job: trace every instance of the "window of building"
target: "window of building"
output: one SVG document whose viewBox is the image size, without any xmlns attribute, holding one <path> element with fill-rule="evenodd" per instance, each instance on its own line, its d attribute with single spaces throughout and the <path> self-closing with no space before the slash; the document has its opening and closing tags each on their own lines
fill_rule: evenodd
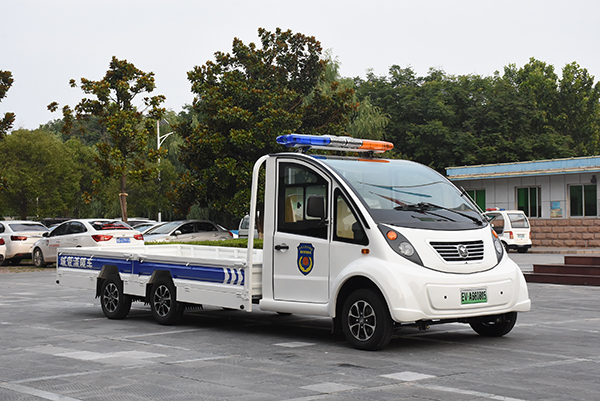
<svg viewBox="0 0 600 401">
<path fill-rule="evenodd" d="M 485 189 L 474 189 L 470 190 L 466 190 L 467 193 L 480 209 L 484 211 L 486 210 L 486 202 Z"/>
<path fill-rule="evenodd" d="M 595 184 L 590 185 L 571 185 L 569 189 L 569 194 L 570 216 L 573 217 L 580 217 L 597 216 L 597 189 Z"/>
<path fill-rule="evenodd" d="M 540 189 L 539 187 L 525 187 L 523 188 L 517 188 L 517 210 L 521 210 L 525 213 L 527 217 L 541 217 Z"/>
</svg>

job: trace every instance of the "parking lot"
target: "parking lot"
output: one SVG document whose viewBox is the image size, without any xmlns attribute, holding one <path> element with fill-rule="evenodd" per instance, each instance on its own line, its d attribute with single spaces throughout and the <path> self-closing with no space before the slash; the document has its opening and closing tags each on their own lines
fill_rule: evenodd
<svg viewBox="0 0 600 401">
<path fill-rule="evenodd" d="M 538 284 L 529 284 L 533 311 L 521 314 L 513 331 L 503 338 L 484 338 L 477 335 L 467 325 L 455 324 L 435 326 L 425 332 L 410 327 L 397 331 L 388 347 L 378 352 L 359 351 L 350 347 L 342 336 L 331 334 L 329 319 L 298 315 L 282 316 L 276 314 L 210 309 L 187 312 L 178 326 L 161 326 L 155 323 L 147 306 L 135 302 L 128 319 L 118 321 L 105 319 L 92 292 L 56 286 L 53 268 L 42 271 L 0 274 L 0 400 L 392 400 L 597 400 L 600 389 L 600 288 Z"/>
</svg>

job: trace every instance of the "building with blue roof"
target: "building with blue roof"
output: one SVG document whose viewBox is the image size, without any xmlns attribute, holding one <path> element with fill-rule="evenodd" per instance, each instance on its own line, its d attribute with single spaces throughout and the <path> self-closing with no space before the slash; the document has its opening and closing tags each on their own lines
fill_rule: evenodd
<svg viewBox="0 0 600 401">
<path fill-rule="evenodd" d="M 473 166 L 448 167 L 446 171 L 448 178 L 458 186 L 463 187 L 483 210 L 494 208 L 509 210 L 522 210 L 529 217 L 532 227 L 532 240 L 534 245 L 549 246 L 600 247 L 600 220 L 598 216 L 598 197 L 597 177 L 600 177 L 600 156 L 585 157 L 483 165 Z"/>
</svg>

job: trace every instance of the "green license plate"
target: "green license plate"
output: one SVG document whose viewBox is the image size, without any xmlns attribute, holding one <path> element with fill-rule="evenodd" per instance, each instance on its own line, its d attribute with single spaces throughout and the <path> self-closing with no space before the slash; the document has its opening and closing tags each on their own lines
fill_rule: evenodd
<svg viewBox="0 0 600 401">
<path fill-rule="evenodd" d="M 482 289 L 466 290 L 461 290 L 461 304 L 464 305 L 468 304 L 487 303 L 487 288 Z"/>
</svg>

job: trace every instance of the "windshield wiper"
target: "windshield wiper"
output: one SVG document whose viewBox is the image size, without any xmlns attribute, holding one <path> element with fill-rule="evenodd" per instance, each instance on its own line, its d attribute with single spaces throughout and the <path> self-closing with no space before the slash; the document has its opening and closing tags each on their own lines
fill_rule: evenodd
<svg viewBox="0 0 600 401">
<path fill-rule="evenodd" d="M 426 202 L 418 202 L 420 203 L 403 205 L 395 207 L 394 210 L 411 211 L 423 212 L 432 210 L 433 209 L 440 209 L 455 213 L 461 216 L 469 219 L 473 221 L 478 225 L 482 225 L 484 223 L 477 218 L 453 209 L 448 208 L 438 205 Z"/>
</svg>

